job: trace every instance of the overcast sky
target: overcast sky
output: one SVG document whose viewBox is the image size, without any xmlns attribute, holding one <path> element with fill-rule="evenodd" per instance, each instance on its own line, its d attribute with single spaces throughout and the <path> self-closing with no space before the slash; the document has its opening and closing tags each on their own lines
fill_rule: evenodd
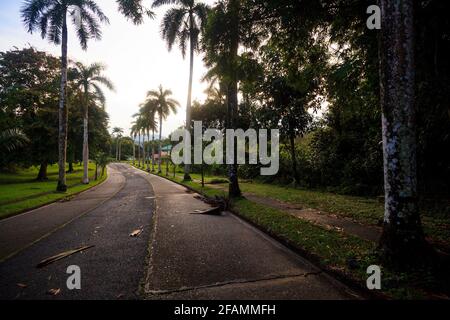
<svg viewBox="0 0 450 320">
<path fill-rule="evenodd" d="M 102 62 L 108 66 L 106 73 L 116 86 L 116 92 L 109 92 L 105 89 L 107 100 L 107 110 L 110 116 L 110 127 L 123 127 L 128 135 L 133 113 L 137 113 L 139 104 L 144 100 L 148 90 L 156 88 L 160 84 L 172 90 L 175 98 L 180 102 L 181 106 L 177 115 L 171 116 L 163 125 L 163 136 L 184 124 L 189 66 L 188 56 L 184 61 L 177 47 L 168 52 L 166 43 L 160 37 L 160 22 L 167 7 L 155 10 L 157 17 L 153 20 L 147 19 L 143 25 L 137 26 L 126 20 L 117 10 L 117 3 L 112 0 L 96 0 L 97 4 L 101 7 L 110 20 L 110 25 L 103 26 L 103 39 L 99 41 L 89 41 L 87 52 L 82 50 L 72 29 L 69 29 L 69 58 L 88 64 L 94 62 Z M 28 34 L 20 18 L 20 9 L 24 1 L 14 0 L 0 0 L 0 51 L 11 50 L 14 46 L 21 48 L 31 45 L 35 48 L 60 56 L 60 48 L 41 39 L 40 33 Z M 203 100 L 206 84 L 199 81 L 206 71 L 203 65 L 201 57 L 196 57 L 194 67 L 193 99 Z M 214 0 L 203 0 L 203 2 L 213 4 Z M 152 0 L 144 0 L 149 7 Z"/>
</svg>

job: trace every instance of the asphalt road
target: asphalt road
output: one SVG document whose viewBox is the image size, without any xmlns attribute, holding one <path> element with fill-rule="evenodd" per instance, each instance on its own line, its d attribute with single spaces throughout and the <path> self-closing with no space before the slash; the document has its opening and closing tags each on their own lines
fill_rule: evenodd
<svg viewBox="0 0 450 320">
<path fill-rule="evenodd" d="M 64 224 L 49 235 L 16 254 L 0 264 L 0 299 L 136 299 L 141 281 L 144 277 L 154 200 L 151 185 L 134 170 L 123 164 L 113 164 L 109 170 L 113 173 L 106 183 L 95 190 L 72 200 L 71 208 L 78 206 L 79 210 L 65 219 L 57 218 L 57 222 L 53 221 L 55 215 L 65 215 L 63 202 L 47 207 L 48 215 L 44 217 L 40 210 L 40 218 L 44 219 L 39 230 L 46 230 L 58 223 Z M 35 268 L 37 264 L 44 259 L 65 251 L 94 244 L 94 247 L 66 258 L 40 269 Z M 69 276 L 66 272 L 69 265 L 78 265 L 81 270 L 81 290 L 67 290 L 66 281 Z M 16 221 L 20 221 L 30 229 L 27 223 L 35 221 L 35 212 L 18 216 L 14 222 L 18 235 L 9 240 L 26 238 Z M 89 209 L 85 204 L 85 198 L 96 199 L 94 206 Z M 130 233 L 137 229 L 144 230 L 138 237 L 130 237 Z M 53 296 L 46 293 L 51 289 L 61 289 L 60 294 Z M 106 192 L 110 198 L 105 201 L 104 196 Z M 23 288 L 17 284 L 24 284 L 27 288 Z M 40 236 L 39 231 L 34 236 Z M 8 241 L 3 237 L 3 241 Z"/>
<path fill-rule="evenodd" d="M 219 216 L 192 214 L 196 211 L 210 207 L 196 198 L 194 193 L 181 186 L 167 180 L 141 171 L 124 164 L 113 164 L 110 168 L 110 177 L 105 183 L 86 194 L 75 197 L 70 206 L 64 203 L 57 203 L 39 211 L 27 213 L 10 220 L 0 221 L 0 230 L 8 230 L 7 235 L 0 236 L 0 243 L 19 242 L 3 252 L 11 256 L 0 264 L 0 299 L 358 299 L 358 294 L 323 273 L 304 259 L 228 212 Z M 82 290 L 68 290 L 66 286 L 66 268 L 72 264 L 81 268 Z M 56 254 L 86 245 L 95 246 L 39 269 L 35 267 L 40 261 Z M 144 230 L 138 237 L 130 237 L 130 233 L 138 228 Z M 60 293 L 54 296 L 47 293 L 51 289 L 60 289 Z M 64 213 L 60 210 L 73 210 L 72 214 Z M 77 212 L 77 200 L 80 204 Z"/>
</svg>

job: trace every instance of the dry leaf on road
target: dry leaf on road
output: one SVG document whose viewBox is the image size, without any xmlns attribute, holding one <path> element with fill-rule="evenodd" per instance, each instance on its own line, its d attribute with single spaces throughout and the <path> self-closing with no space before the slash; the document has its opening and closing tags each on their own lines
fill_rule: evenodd
<svg viewBox="0 0 450 320">
<path fill-rule="evenodd" d="M 134 230 L 131 234 L 130 232 L 130 237 L 137 237 L 144 231 L 141 229 L 138 229 Z"/>
<path fill-rule="evenodd" d="M 48 293 L 46 294 L 55 296 L 58 295 L 61 291 L 61 289 L 59 288 L 55 289 L 51 289 L 46 292 Z"/>
</svg>

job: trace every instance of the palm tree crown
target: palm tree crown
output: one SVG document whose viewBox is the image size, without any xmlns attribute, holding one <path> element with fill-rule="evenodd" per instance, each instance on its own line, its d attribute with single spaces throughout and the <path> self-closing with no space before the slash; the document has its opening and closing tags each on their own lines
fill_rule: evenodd
<svg viewBox="0 0 450 320">
<path fill-rule="evenodd" d="M 114 91 L 115 89 L 113 83 L 106 77 L 102 73 L 106 68 L 105 66 L 99 63 L 94 63 L 88 66 L 78 62 L 75 63 L 76 77 L 76 82 L 77 86 L 83 89 L 87 93 L 92 92 L 99 101 L 104 105 L 105 101 L 105 96 L 101 86 L 102 85 L 110 90 Z"/>
<path fill-rule="evenodd" d="M 157 130 L 157 123 L 155 119 L 155 118 L 157 111 L 157 102 L 153 99 L 146 99 L 146 101 L 140 105 L 140 111 L 138 115 L 140 116 L 141 120 L 144 124 L 145 128 L 151 130 Z"/>
<path fill-rule="evenodd" d="M 97 40 L 101 39 L 102 33 L 100 27 L 100 23 L 104 23 L 108 24 L 109 20 L 103 12 L 94 1 L 88 0 L 26 0 L 21 10 L 22 18 L 29 32 L 32 33 L 39 28 L 42 38 L 46 38 L 51 42 L 58 45 L 61 43 L 63 25 L 65 24 L 66 15 L 69 14 L 76 29 L 77 36 L 83 49 L 87 50 L 87 43 L 89 39 L 93 38 Z"/>
<path fill-rule="evenodd" d="M 169 9 L 164 16 L 161 25 L 161 32 L 163 39 L 167 42 L 169 51 L 171 50 L 175 42 L 177 42 L 184 58 L 186 51 L 188 40 L 196 51 L 198 50 L 199 36 L 201 31 L 205 24 L 207 18 L 208 8 L 206 4 L 198 2 L 198 3 L 194 0 L 155 0 L 153 3 L 153 7 L 159 7 L 164 5 L 173 4 L 176 6 Z"/>
<path fill-rule="evenodd" d="M 161 172 L 161 159 L 162 153 L 161 149 L 162 131 L 162 126 L 163 120 L 165 120 L 171 112 L 176 113 L 179 106 L 179 102 L 169 96 L 173 95 L 172 94 L 172 90 L 164 89 L 160 85 L 157 90 L 152 90 L 147 93 L 147 99 L 148 103 L 154 104 L 157 112 L 159 116 L 159 123 L 160 127 L 159 132 L 159 147 L 158 168 L 158 172 Z"/>
<path fill-rule="evenodd" d="M 171 112 L 176 113 L 179 106 L 179 102 L 169 96 L 173 94 L 171 90 L 167 89 L 163 89 L 160 85 L 157 90 L 150 90 L 147 94 L 147 100 L 149 104 L 154 104 L 156 111 L 160 117 L 160 121 L 166 119 Z"/>
</svg>

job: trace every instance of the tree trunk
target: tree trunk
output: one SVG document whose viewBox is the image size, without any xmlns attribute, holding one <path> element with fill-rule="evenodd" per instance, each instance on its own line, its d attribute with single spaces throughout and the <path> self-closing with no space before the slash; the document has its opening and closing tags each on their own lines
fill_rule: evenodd
<svg viewBox="0 0 450 320">
<path fill-rule="evenodd" d="M 121 139 L 119 139 L 119 163 L 121 160 Z"/>
<path fill-rule="evenodd" d="M 98 179 L 98 163 L 95 163 L 95 173 L 94 180 L 97 181 Z"/>
<path fill-rule="evenodd" d="M 190 42 L 190 69 L 188 89 L 188 94 L 186 110 L 186 128 L 192 137 L 191 109 L 192 89 L 193 78 L 194 58 L 194 47 L 193 28 L 194 20 L 193 22 L 194 16 L 193 18 L 192 12 L 189 17 L 190 29 L 190 35 L 191 33 Z M 191 163 L 186 164 L 185 162 L 184 169 L 184 181 L 190 181 L 193 179 L 190 177 Z"/>
<path fill-rule="evenodd" d="M 380 76 L 384 162 L 385 200 L 385 210 L 383 230 L 379 245 L 384 260 L 400 267 L 404 267 L 423 259 L 425 244 L 417 202 L 416 155 L 414 93 L 415 76 L 414 67 L 413 20 L 413 0 L 401 0 L 397 1 L 381 0 L 382 18 L 382 24 L 379 53 L 380 63 Z"/>
<path fill-rule="evenodd" d="M 201 183 L 203 189 L 204 187 L 204 164 L 202 160 L 201 169 Z"/>
<path fill-rule="evenodd" d="M 48 180 L 47 173 L 47 169 L 48 165 L 47 161 L 43 161 L 40 166 L 39 173 L 38 171 L 37 181 L 44 181 Z"/>
<path fill-rule="evenodd" d="M 162 145 L 161 146 L 162 132 L 162 124 L 163 118 L 162 120 L 162 116 L 160 113 L 160 122 L 159 139 L 159 150 L 158 167 L 158 173 L 160 174 L 162 172 L 161 169 Z"/>
<path fill-rule="evenodd" d="M 73 173 L 74 171 L 73 164 L 73 160 L 70 160 L 69 163 L 69 168 L 67 172 L 69 173 Z"/>
<path fill-rule="evenodd" d="M 133 166 L 135 166 L 136 162 L 136 153 L 135 148 L 136 150 L 135 141 L 136 136 L 133 136 Z"/>
<path fill-rule="evenodd" d="M 140 149 L 141 147 L 140 142 L 141 144 L 140 137 L 141 136 L 139 133 L 138 138 L 138 167 L 141 167 L 141 151 Z"/>
<path fill-rule="evenodd" d="M 86 87 L 84 88 L 85 92 L 85 102 L 84 111 L 83 128 L 84 128 L 83 135 L 83 176 L 82 183 L 85 184 L 89 184 L 89 167 L 88 169 L 89 163 L 89 156 L 88 135 L 88 88 Z"/>
<path fill-rule="evenodd" d="M 150 137 L 149 130 L 147 130 L 147 138 L 148 136 L 147 145 L 147 152 L 146 150 L 147 158 L 147 162 L 146 160 L 147 168 L 147 172 L 150 172 Z M 153 141 L 151 146 L 152 150 L 152 154 L 153 152 Z M 153 164 L 153 159 L 152 162 Z"/>
<path fill-rule="evenodd" d="M 118 161 L 119 157 L 119 146 L 118 148 L 119 144 L 119 138 L 117 135 L 116 140 L 116 161 Z"/>
<path fill-rule="evenodd" d="M 236 129 L 238 101 L 238 86 L 237 71 L 235 66 L 238 58 L 239 36 L 239 0 L 229 0 L 229 11 L 231 14 L 233 21 L 231 24 L 233 27 L 231 33 L 230 59 L 232 60 L 231 66 L 232 70 L 230 70 L 231 74 L 231 80 L 228 87 L 228 108 L 227 112 L 228 116 L 228 124 L 227 128 Z M 237 146 L 234 142 L 234 163 L 228 166 L 230 184 L 229 182 L 229 197 L 237 197 L 241 196 L 241 191 L 239 186 L 237 172 L 238 172 L 237 157 Z"/>
<path fill-rule="evenodd" d="M 292 162 L 292 166 L 294 178 L 294 183 L 297 184 L 299 183 L 299 177 L 297 169 L 297 163 L 295 145 L 295 133 L 290 130 L 289 138 L 290 142 L 290 146 Z"/>
<path fill-rule="evenodd" d="M 151 154 L 152 170 L 150 171 L 154 172 L 155 171 L 154 166 L 154 143 L 155 131 L 153 128 L 152 132 L 152 136 L 151 149 Z"/>
<path fill-rule="evenodd" d="M 169 174 L 169 160 L 170 162 L 169 154 L 166 160 L 166 176 L 170 175 Z"/>
<path fill-rule="evenodd" d="M 59 170 L 57 191 L 62 192 L 67 192 L 65 165 L 66 166 L 67 137 L 68 110 L 66 102 L 67 69 L 67 47 L 68 37 L 66 9 L 64 9 L 61 39 L 62 39 L 61 46 L 61 72 L 60 93 L 60 97 L 58 113 L 59 120 L 58 147 L 59 158 L 58 162 Z"/>
</svg>

